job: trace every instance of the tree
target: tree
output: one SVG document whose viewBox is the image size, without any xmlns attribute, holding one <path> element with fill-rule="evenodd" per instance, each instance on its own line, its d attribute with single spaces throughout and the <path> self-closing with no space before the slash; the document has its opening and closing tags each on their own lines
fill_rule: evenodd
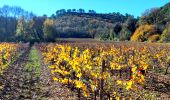
<svg viewBox="0 0 170 100">
<path fill-rule="evenodd" d="M 122 27 L 120 23 L 116 23 L 114 27 L 114 32 L 117 34 L 121 31 Z"/>
<path fill-rule="evenodd" d="M 146 9 L 142 14 L 142 16 L 150 16 L 148 15 L 156 11 L 157 10 L 159 9 L 157 8 L 152 8 L 150 9 Z"/>
<path fill-rule="evenodd" d="M 71 9 L 67 9 L 67 13 L 71 13 L 73 11 Z"/>
<path fill-rule="evenodd" d="M 135 31 L 136 27 L 137 20 L 132 16 L 128 16 L 128 17 L 124 24 L 127 28 L 129 31 L 133 33 Z"/>
<path fill-rule="evenodd" d="M 40 40 L 36 31 L 36 23 L 34 19 L 31 19 L 28 23 L 28 27 L 27 25 L 28 29 L 28 32 L 30 36 L 31 37 L 29 41 L 33 42 L 38 41 Z"/>
<path fill-rule="evenodd" d="M 85 10 L 83 9 L 78 9 L 78 12 L 81 13 L 85 13 Z"/>
<path fill-rule="evenodd" d="M 139 28 L 138 27 L 131 38 L 131 41 L 138 41 L 143 42 L 148 40 L 148 38 L 154 34 L 157 34 L 157 31 L 155 26 L 153 25 L 141 25 Z"/>
<path fill-rule="evenodd" d="M 4 5 L 0 10 L 1 10 L 2 15 L 5 19 L 5 23 L 4 24 L 5 28 L 5 32 L 8 33 L 8 28 L 7 30 L 8 26 L 8 22 L 7 17 L 8 19 L 10 12 L 9 14 L 10 8 L 8 5 Z"/>
<path fill-rule="evenodd" d="M 148 24 L 159 24 L 166 25 L 166 24 L 168 20 L 167 20 L 170 16 L 169 15 L 170 5 L 166 5 L 160 8 L 153 8 L 146 11 L 145 12 L 142 16 L 140 20 L 140 25 L 143 24 L 141 25 Z"/>
<path fill-rule="evenodd" d="M 113 29 L 110 29 L 109 35 L 111 36 L 109 36 L 110 40 L 113 40 L 117 37 L 116 34 Z"/>
<path fill-rule="evenodd" d="M 72 12 L 76 12 L 76 9 L 72 9 Z"/>
<path fill-rule="evenodd" d="M 89 10 L 88 13 L 92 14 L 96 14 L 96 11 L 92 10 Z"/>
<path fill-rule="evenodd" d="M 149 9 L 145 10 L 145 11 L 142 15 L 141 20 L 141 24 L 154 24 L 158 22 L 157 19 L 158 17 L 159 19 L 159 9 L 157 8 L 153 8 Z"/>
<path fill-rule="evenodd" d="M 94 39 L 95 38 L 96 30 L 92 29 L 87 30 L 89 31 L 90 36 Z"/>
<path fill-rule="evenodd" d="M 47 41 L 51 40 L 55 40 L 55 34 L 56 36 L 55 32 L 56 34 L 55 30 L 54 23 L 55 25 L 54 20 L 50 19 L 46 19 L 43 24 L 43 27 L 44 37 Z"/>
<path fill-rule="evenodd" d="M 53 19 L 57 18 L 56 17 L 55 14 L 52 14 L 51 17 Z"/>
<path fill-rule="evenodd" d="M 20 17 L 18 20 L 16 34 L 16 36 L 19 41 L 26 41 L 24 42 L 28 41 L 30 36 L 28 34 L 28 26 L 26 21 L 24 17 Z"/>
<path fill-rule="evenodd" d="M 57 17 L 59 15 L 61 15 L 66 13 L 66 10 L 64 9 L 59 9 L 61 10 L 57 10 L 56 13 Z"/>
<path fill-rule="evenodd" d="M 169 42 L 170 40 L 170 24 L 168 24 L 166 28 L 164 30 L 161 36 L 160 42 Z"/>
<path fill-rule="evenodd" d="M 44 24 L 43 26 L 45 20 L 47 19 L 47 16 L 43 16 L 41 17 L 40 15 L 39 17 L 35 17 L 32 19 L 34 22 L 34 26 L 33 26 L 35 37 L 36 35 L 36 40 L 40 41 L 44 41 L 44 35 L 43 28 Z"/>
<path fill-rule="evenodd" d="M 17 22 L 20 17 L 23 16 L 26 21 L 30 20 L 34 15 L 33 13 L 29 13 L 29 12 L 22 9 L 22 8 L 15 6 L 11 6 L 5 5 L 1 8 L 0 9 L 0 23 L 1 21 L 0 25 L 0 29 L 1 33 L 5 35 L 5 36 L 9 36 L 10 34 L 14 36 L 17 28 Z"/>
<path fill-rule="evenodd" d="M 122 41 L 126 40 L 130 40 L 130 38 L 132 34 L 132 32 L 125 26 L 123 26 L 122 29 L 119 34 L 119 39 Z"/>
</svg>

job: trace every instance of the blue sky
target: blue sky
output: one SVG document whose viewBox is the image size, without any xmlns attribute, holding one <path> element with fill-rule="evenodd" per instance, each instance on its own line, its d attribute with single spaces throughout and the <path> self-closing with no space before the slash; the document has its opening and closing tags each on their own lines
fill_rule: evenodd
<svg viewBox="0 0 170 100">
<path fill-rule="evenodd" d="M 135 16 L 140 16 L 145 10 L 150 8 L 163 6 L 165 4 L 169 2 L 170 2 L 170 0 L 0 0 L 0 6 L 1 8 L 4 4 L 12 6 L 19 6 L 28 11 L 31 11 L 38 15 L 41 15 L 46 14 L 49 16 L 54 13 L 57 12 L 55 11 L 63 8 L 66 9 L 72 8 L 71 9 L 75 8 L 76 9 L 82 8 L 86 10 L 92 9 L 99 13 L 119 12 L 123 14 L 127 13 L 131 14 Z"/>
</svg>

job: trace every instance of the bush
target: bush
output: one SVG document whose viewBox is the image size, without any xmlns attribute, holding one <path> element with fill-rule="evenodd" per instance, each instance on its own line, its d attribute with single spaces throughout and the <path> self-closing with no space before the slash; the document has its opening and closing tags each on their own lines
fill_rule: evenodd
<svg viewBox="0 0 170 100">
<path fill-rule="evenodd" d="M 158 34 L 154 34 L 156 35 L 153 35 L 148 38 L 148 42 L 156 42 L 160 39 L 160 35 Z"/>
<path fill-rule="evenodd" d="M 166 28 L 164 30 L 161 36 L 160 42 L 166 42 L 170 41 L 170 24 L 168 24 Z"/>
<path fill-rule="evenodd" d="M 137 28 L 133 35 L 132 34 L 131 41 L 137 41 L 142 42 L 147 41 L 149 37 L 156 33 L 157 33 L 156 30 L 155 26 L 153 25 L 142 25 L 138 28 Z"/>
</svg>

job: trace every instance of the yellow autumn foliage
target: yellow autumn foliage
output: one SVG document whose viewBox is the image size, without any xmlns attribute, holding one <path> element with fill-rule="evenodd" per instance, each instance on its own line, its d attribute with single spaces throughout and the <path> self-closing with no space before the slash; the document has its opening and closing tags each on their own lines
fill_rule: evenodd
<svg viewBox="0 0 170 100">
<path fill-rule="evenodd" d="M 150 36 L 154 34 L 156 34 L 156 30 L 154 25 L 142 25 L 138 28 L 137 28 L 133 35 L 132 34 L 131 41 L 137 41 L 142 42 L 147 41 Z"/>
</svg>

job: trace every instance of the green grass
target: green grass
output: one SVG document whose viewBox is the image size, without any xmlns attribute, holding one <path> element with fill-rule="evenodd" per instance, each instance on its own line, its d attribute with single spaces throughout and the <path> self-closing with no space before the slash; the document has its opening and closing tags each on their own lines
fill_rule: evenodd
<svg viewBox="0 0 170 100">
<path fill-rule="evenodd" d="M 28 72 L 32 72 L 37 76 L 41 75 L 40 74 L 40 60 L 38 55 L 38 51 L 34 48 L 32 48 L 29 55 L 28 61 L 26 65 L 26 69 Z"/>
</svg>

